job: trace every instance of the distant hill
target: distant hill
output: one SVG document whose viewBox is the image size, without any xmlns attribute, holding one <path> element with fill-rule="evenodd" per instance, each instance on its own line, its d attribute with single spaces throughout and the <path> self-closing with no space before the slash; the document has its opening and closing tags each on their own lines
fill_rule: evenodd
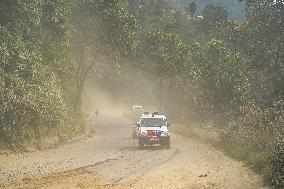
<svg viewBox="0 0 284 189">
<path fill-rule="evenodd" d="M 219 5 L 223 6 L 227 9 L 229 13 L 231 18 L 237 20 L 244 20 L 245 18 L 245 10 L 243 4 L 237 0 L 196 0 L 197 2 L 197 15 L 202 15 L 202 12 L 205 6 L 209 4 Z M 184 7 L 188 6 L 188 4 L 193 0 L 128 0 L 129 4 L 132 5 L 136 5 L 142 2 L 146 3 L 155 2 L 162 2 L 163 4 L 168 3 L 172 5 L 176 5 Z"/>
<path fill-rule="evenodd" d="M 198 5 L 197 15 L 202 15 L 202 12 L 204 8 L 207 4 L 211 4 L 224 6 L 228 11 L 230 15 L 231 18 L 237 20 L 244 20 L 245 18 L 245 12 L 244 5 L 240 2 L 237 0 L 197 0 L 197 7 Z M 188 4 L 193 0 L 178 0 L 179 3 L 183 6 L 188 6 Z"/>
</svg>

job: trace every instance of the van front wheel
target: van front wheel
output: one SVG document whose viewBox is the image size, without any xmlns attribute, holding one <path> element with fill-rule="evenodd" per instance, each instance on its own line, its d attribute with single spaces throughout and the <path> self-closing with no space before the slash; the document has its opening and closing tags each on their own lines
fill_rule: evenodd
<svg viewBox="0 0 284 189">
<path fill-rule="evenodd" d="M 166 148 L 169 149 L 170 149 L 170 140 L 169 138 L 165 145 Z"/>
</svg>

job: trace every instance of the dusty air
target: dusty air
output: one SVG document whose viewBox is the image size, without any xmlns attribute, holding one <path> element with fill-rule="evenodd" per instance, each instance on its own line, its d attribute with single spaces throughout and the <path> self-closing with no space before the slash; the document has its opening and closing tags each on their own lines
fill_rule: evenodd
<svg viewBox="0 0 284 189">
<path fill-rule="evenodd" d="M 284 189 L 284 71 L 283 0 L 64 0 L 0 0 L 0 188 L 7 189 L 209 189 Z"/>
</svg>

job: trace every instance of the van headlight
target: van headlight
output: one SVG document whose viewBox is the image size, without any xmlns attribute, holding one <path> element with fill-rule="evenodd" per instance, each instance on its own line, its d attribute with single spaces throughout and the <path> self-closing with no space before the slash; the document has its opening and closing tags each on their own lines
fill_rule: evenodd
<svg viewBox="0 0 284 189">
<path fill-rule="evenodd" d="M 169 132 L 165 131 L 162 131 L 161 136 L 169 136 Z"/>
<path fill-rule="evenodd" d="M 140 136 L 143 137 L 143 136 L 147 136 L 147 133 L 145 132 L 140 132 Z"/>
</svg>

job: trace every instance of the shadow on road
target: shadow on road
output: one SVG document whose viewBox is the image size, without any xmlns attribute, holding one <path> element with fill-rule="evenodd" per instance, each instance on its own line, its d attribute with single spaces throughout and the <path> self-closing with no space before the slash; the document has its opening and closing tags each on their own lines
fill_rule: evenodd
<svg viewBox="0 0 284 189">
<path fill-rule="evenodd" d="M 140 148 L 137 143 L 137 146 L 130 146 L 121 148 L 121 150 L 134 151 L 154 151 L 165 150 L 169 150 L 167 149 L 163 146 L 156 146 L 158 145 L 152 146 L 144 146 L 143 150 L 142 148 L 141 150 Z"/>
</svg>

